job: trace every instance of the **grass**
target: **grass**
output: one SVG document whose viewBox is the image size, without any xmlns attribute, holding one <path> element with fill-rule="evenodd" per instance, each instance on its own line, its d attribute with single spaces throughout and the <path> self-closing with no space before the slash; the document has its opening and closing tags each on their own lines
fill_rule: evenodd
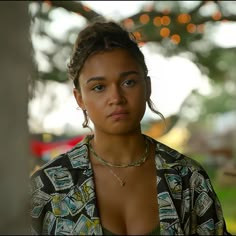
<svg viewBox="0 0 236 236">
<path fill-rule="evenodd" d="M 225 187 L 219 186 L 216 184 L 214 184 L 215 191 L 221 203 L 225 219 L 227 227 L 228 230 L 231 234 L 236 235 L 236 206 L 235 202 L 236 198 L 236 187 Z"/>
<path fill-rule="evenodd" d="M 233 235 L 236 235 L 236 183 L 232 186 L 226 186 L 220 185 L 218 179 L 219 181 L 217 174 L 218 168 L 207 165 L 205 161 L 207 157 L 200 156 L 196 156 L 198 157 L 193 157 L 193 159 L 197 160 L 205 169 L 209 176 L 215 191 L 218 197 L 221 204 L 228 232 L 229 232 Z"/>
</svg>

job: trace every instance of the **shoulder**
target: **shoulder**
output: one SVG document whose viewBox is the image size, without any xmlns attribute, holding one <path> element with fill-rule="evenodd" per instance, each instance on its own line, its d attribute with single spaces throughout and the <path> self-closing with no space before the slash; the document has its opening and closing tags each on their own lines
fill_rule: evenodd
<svg viewBox="0 0 236 236">
<path fill-rule="evenodd" d="M 44 186 L 49 186 L 53 183 L 55 190 L 62 190 L 68 188 L 68 183 L 71 186 L 74 179 L 79 177 L 80 172 L 82 173 L 89 167 L 90 163 L 88 156 L 88 152 L 87 137 L 86 137 L 74 147 L 68 151 L 56 157 L 52 160 L 48 162 L 33 173 L 30 178 L 32 187 L 38 189 Z"/>
<path fill-rule="evenodd" d="M 32 177 L 39 174 L 40 173 L 47 169 L 59 166 L 71 168 L 77 168 L 82 167 L 84 162 L 88 163 L 88 147 L 85 141 L 83 139 L 82 141 L 68 151 L 57 156 L 50 161 L 43 165 L 34 173 L 33 173 Z"/>
<path fill-rule="evenodd" d="M 153 140 L 156 146 L 155 158 L 155 162 L 158 172 L 160 177 L 161 176 L 167 180 L 167 182 L 175 180 L 181 181 L 184 188 L 190 188 L 194 189 L 200 193 L 204 190 L 214 193 L 214 191 L 209 177 L 207 172 L 201 164 L 197 161 L 162 143 L 156 140 Z"/>
<path fill-rule="evenodd" d="M 155 159 L 157 167 L 163 169 L 161 168 L 174 169 L 179 170 L 183 168 L 185 169 L 187 168 L 189 172 L 201 171 L 205 171 L 201 164 L 197 161 L 173 148 L 167 145 L 149 137 L 151 140 L 155 145 Z"/>
</svg>

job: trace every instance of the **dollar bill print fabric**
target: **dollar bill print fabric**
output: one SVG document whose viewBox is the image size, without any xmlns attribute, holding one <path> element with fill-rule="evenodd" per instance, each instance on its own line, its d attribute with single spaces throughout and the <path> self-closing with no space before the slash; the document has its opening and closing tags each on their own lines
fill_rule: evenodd
<svg viewBox="0 0 236 236">
<path fill-rule="evenodd" d="M 103 234 L 99 216 L 95 193 L 93 172 L 89 158 L 88 141 L 93 136 L 89 135 L 71 150 L 59 156 L 42 167 L 31 176 L 31 218 L 32 234 L 37 235 L 101 235 Z M 220 203 L 215 193 L 209 178 L 204 169 L 195 161 L 181 154 L 175 150 L 155 140 L 148 137 L 156 145 L 155 158 L 157 178 L 157 202 L 159 210 L 160 230 L 160 235 L 231 235 L 227 231 Z"/>
</svg>

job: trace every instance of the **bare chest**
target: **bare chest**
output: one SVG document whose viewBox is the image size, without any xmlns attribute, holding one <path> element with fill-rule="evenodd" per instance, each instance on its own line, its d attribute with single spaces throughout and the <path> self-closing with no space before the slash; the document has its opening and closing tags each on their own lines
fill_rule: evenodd
<svg viewBox="0 0 236 236">
<path fill-rule="evenodd" d="M 106 166 L 98 166 L 94 168 L 95 187 L 96 191 L 97 200 L 102 226 L 114 233 L 119 234 L 145 234 L 150 232 L 159 224 L 158 217 L 157 189 L 156 184 L 156 170 L 151 160 L 140 167 L 121 169 L 111 169 Z M 122 187 L 121 180 L 124 184 Z"/>
</svg>

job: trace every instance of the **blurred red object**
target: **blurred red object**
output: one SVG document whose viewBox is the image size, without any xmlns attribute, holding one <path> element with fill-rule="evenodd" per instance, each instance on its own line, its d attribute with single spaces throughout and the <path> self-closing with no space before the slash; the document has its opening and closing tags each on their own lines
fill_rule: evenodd
<svg viewBox="0 0 236 236">
<path fill-rule="evenodd" d="M 74 146 L 83 139 L 83 136 L 77 136 L 79 137 L 75 137 L 67 139 L 56 141 L 49 142 L 45 142 L 38 140 L 31 140 L 30 146 L 32 154 L 35 156 L 40 158 L 44 156 L 46 152 L 47 153 L 51 152 L 54 150 L 61 150 L 61 152 L 66 151 L 73 147 Z"/>
</svg>

